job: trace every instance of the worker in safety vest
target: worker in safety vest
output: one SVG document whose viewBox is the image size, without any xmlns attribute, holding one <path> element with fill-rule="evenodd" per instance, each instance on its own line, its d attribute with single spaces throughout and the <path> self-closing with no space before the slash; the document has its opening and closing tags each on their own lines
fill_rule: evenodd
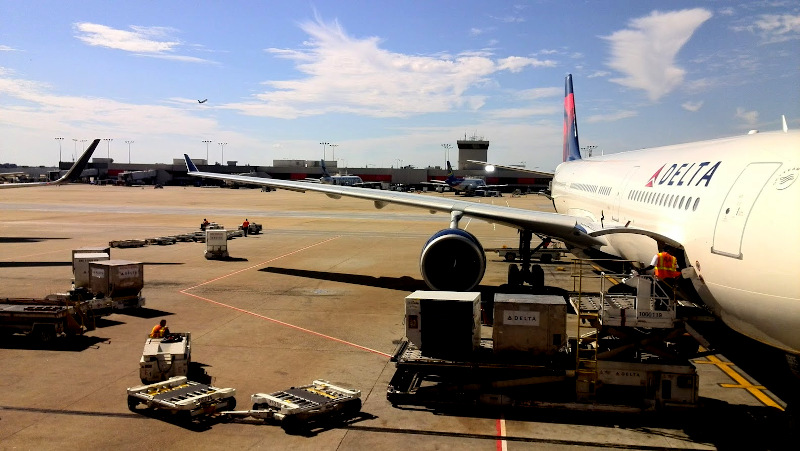
<svg viewBox="0 0 800 451">
<path fill-rule="evenodd" d="M 247 237 L 249 229 L 249 225 L 250 225 L 249 221 L 246 219 L 245 219 L 242 225 L 243 235 L 245 237 Z"/>
<path fill-rule="evenodd" d="M 663 280 L 673 279 L 681 276 L 680 272 L 677 268 L 677 259 L 666 250 L 665 248 L 663 251 L 656 254 L 651 262 L 651 266 L 655 268 L 654 273 L 658 279 Z"/>
<path fill-rule="evenodd" d="M 162 319 L 158 325 L 154 326 L 149 336 L 151 338 L 162 338 L 169 334 L 169 330 L 166 326 L 167 321 Z"/>
</svg>

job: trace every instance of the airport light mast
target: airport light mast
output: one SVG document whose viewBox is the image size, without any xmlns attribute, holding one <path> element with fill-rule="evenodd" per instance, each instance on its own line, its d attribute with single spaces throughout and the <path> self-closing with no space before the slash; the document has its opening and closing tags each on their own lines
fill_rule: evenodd
<svg viewBox="0 0 800 451">
<path fill-rule="evenodd" d="M 61 154 L 62 149 L 61 145 L 63 140 L 66 138 L 60 137 L 53 138 L 58 141 L 59 145 L 59 160 L 58 158 L 59 164 L 59 168 L 60 170 L 60 165 L 62 153 Z"/>
<path fill-rule="evenodd" d="M 335 148 L 339 146 L 338 144 L 329 144 L 329 148 L 330 146 L 332 149 L 332 160 L 335 161 L 336 161 L 335 156 Z"/>
<path fill-rule="evenodd" d="M 82 143 L 82 148 L 85 144 L 83 143 L 87 142 L 87 139 L 81 139 L 78 141 Z M 73 162 L 75 159 L 75 155 L 73 158 Z M 77 156 L 77 152 L 76 150 L 76 154 Z"/>
<path fill-rule="evenodd" d="M 103 140 L 107 142 L 107 157 L 110 161 L 110 142 L 113 141 L 113 138 L 104 138 Z"/>
<path fill-rule="evenodd" d="M 221 143 L 217 143 L 221 146 L 221 163 L 224 167 L 225 164 L 224 159 L 224 146 L 228 144 L 227 142 L 219 142 Z"/>
<path fill-rule="evenodd" d="M 450 144 L 441 144 L 441 145 L 445 150 L 445 158 L 446 160 L 444 168 L 445 167 L 446 169 L 446 164 L 448 160 L 449 162 L 449 152 L 452 147 L 452 145 Z"/>
<path fill-rule="evenodd" d="M 77 145 L 78 139 L 76 138 L 71 139 L 74 141 L 74 150 L 72 158 L 73 163 L 75 160 L 75 156 L 77 153 Z"/>
<path fill-rule="evenodd" d="M 327 142 L 320 142 L 320 146 L 321 144 L 323 147 L 323 162 L 325 161 L 326 155 L 326 146 L 330 144 Z"/>
<path fill-rule="evenodd" d="M 206 164 L 208 164 L 209 158 L 209 144 L 213 141 L 209 140 L 203 140 L 202 142 L 206 144 L 207 150 L 206 160 Z"/>
<path fill-rule="evenodd" d="M 132 140 L 127 140 L 125 141 L 128 145 L 128 147 L 129 165 L 131 162 L 131 158 L 130 154 L 131 150 L 131 144 L 135 142 Z"/>
</svg>

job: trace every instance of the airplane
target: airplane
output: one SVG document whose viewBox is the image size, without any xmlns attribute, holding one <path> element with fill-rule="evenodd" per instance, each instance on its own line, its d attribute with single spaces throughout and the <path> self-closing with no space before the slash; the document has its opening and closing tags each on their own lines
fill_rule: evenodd
<svg viewBox="0 0 800 451">
<path fill-rule="evenodd" d="M 208 99 L 203 99 L 205 100 L 198 100 L 199 105 L 200 104 L 204 104 L 203 103 L 207 102 Z"/>
<path fill-rule="evenodd" d="M 100 141 L 100 139 L 95 139 L 84 152 L 81 156 L 70 168 L 65 175 L 54 181 L 42 182 L 18 183 L 12 183 L 0 184 L 0 189 L 13 188 L 23 188 L 39 186 L 59 185 L 67 183 L 78 179 L 89 161 L 95 149 Z"/>
<path fill-rule="evenodd" d="M 507 185 L 487 185 L 483 179 L 479 178 L 468 178 L 455 176 L 450 161 L 447 161 L 447 177 L 444 181 L 438 180 L 432 180 L 423 184 L 432 184 L 439 187 L 448 186 L 457 194 L 460 192 L 467 196 L 474 195 L 476 190 L 503 187 Z"/>
<path fill-rule="evenodd" d="M 380 182 L 364 182 L 360 176 L 352 175 L 330 175 L 327 170 L 324 160 L 320 160 L 323 175 L 319 178 L 309 178 L 305 179 L 306 182 L 345 186 L 365 187 L 369 187 L 377 185 L 380 185 Z"/>
<path fill-rule="evenodd" d="M 476 236 L 457 227 L 465 216 L 519 229 L 523 263 L 509 265 L 509 284 L 543 283 L 541 269 L 530 265 L 530 244 L 533 234 L 558 239 L 579 255 L 604 255 L 638 262 L 644 268 L 662 245 L 674 247 L 683 278 L 694 290 L 694 296 L 732 329 L 786 353 L 790 365 L 800 369 L 800 281 L 794 255 L 800 251 L 800 235 L 795 228 L 800 220 L 800 131 L 781 130 L 611 154 L 584 159 L 580 156 L 571 73 L 565 80 L 563 161 L 553 173 L 551 195 L 556 212 L 543 212 L 408 193 L 380 191 L 279 180 L 246 180 L 250 182 L 288 190 L 321 192 L 332 198 L 353 197 L 373 201 L 376 208 L 399 204 L 450 214 L 450 226 L 434 234 L 424 245 L 420 257 L 420 271 L 425 283 L 433 290 L 468 291 L 476 287 L 483 277 L 487 258 Z M 188 175 L 227 180 L 241 177 L 199 171 L 185 154 Z"/>
</svg>

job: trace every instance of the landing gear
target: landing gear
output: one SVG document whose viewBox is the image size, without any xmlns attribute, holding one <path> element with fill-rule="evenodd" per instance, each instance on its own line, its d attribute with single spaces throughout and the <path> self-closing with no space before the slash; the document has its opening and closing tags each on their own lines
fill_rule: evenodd
<svg viewBox="0 0 800 451">
<path fill-rule="evenodd" d="M 519 230 L 520 237 L 519 246 L 520 258 L 523 262 L 519 265 L 515 264 L 509 264 L 508 277 L 508 284 L 512 286 L 520 286 L 526 283 L 530 284 L 535 290 L 541 290 L 544 286 L 544 272 L 540 265 L 531 265 L 531 258 L 532 252 L 530 246 L 533 233 L 528 230 Z M 545 238 L 536 250 L 550 242 L 550 238 Z"/>
</svg>

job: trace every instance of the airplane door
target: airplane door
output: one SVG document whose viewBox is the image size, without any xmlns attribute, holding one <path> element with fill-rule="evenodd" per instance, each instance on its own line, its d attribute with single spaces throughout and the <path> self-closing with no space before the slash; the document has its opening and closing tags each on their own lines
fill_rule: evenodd
<svg viewBox="0 0 800 451">
<path fill-rule="evenodd" d="M 720 210 L 716 224 L 711 252 L 739 259 L 743 257 L 741 253 L 741 242 L 748 217 L 754 204 L 766 183 L 781 163 L 768 163 L 752 163 L 745 168 L 734 183 L 726 197 Z"/>
<path fill-rule="evenodd" d="M 619 187 L 616 191 L 615 197 L 613 201 L 614 202 L 612 210 L 612 221 L 620 221 L 620 216 L 619 212 L 622 197 L 625 192 L 630 179 L 635 172 L 639 169 L 639 166 L 635 166 L 628 170 L 622 182 Z"/>
</svg>

